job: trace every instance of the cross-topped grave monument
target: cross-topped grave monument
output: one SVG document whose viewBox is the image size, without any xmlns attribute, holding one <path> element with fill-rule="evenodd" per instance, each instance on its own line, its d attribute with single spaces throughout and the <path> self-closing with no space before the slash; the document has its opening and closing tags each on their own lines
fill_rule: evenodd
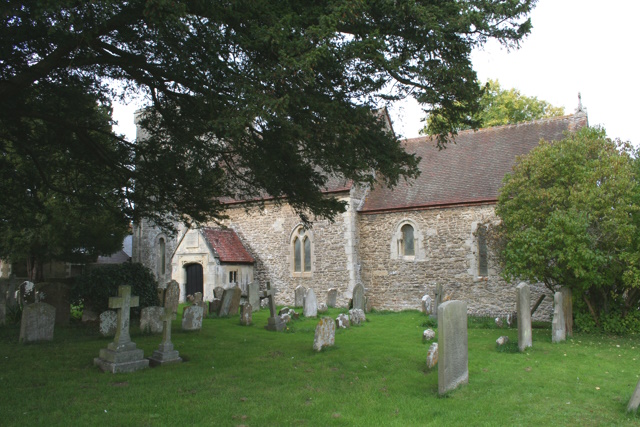
<svg viewBox="0 0 640 427">
<path fill-rule="evenodd" d="M 284 330 L 286 323 L 278 316 L 275 301 L 276 288 L 271 288 L 270 282 L 267 282 L 267 290 L 263 292 L 263 297 L 268 298 L 269 303 L 270 315 L 268 319 L 268 323 L 266 327 L 267 330 L 280 331 Z"/>
<path fill-rule="evenodd" d="M 158 348 L 149 359 L 150 366 L 154 367 L 165 364 L 182 362 L 182 358 L 179 356 L 179 352 L 175 350 L 171 340 L 171 323 L 176 317 L 176 313 L 180 291 L 178 283 L 174 281 L 170 281 L 165 292 L 164 305 L 164 312 L 161 318 L 163 325 L 163 338 Z"/>
<path fill-rule="evenodd" d="M 139 296 L 131 297 L 131 286 L 119 286 L 118 291 L 118 297 L 109 297 L 109 308 L 117 309 L 117 328 L 115 338 L 113 342 L 109 343 L 106 349 L 101 349 L 98 358 L 94 358 L 94 365 L 99 366 L 104 372 L 108 371 L 113 373 L 126 372 L 131 372 L 142 369 L 147 368 L 149 364 L 148 360 L 144 358 L 143 350 L 137 349 L 135 343 L 131 341 L 129 333 L 130 319 L 130 308 L 139 306 Z"/>
</svg>

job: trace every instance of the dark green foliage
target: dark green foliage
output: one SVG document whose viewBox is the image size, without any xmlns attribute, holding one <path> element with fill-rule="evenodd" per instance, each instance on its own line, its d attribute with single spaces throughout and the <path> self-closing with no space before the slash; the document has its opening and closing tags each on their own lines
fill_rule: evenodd
<svg viewBox="0 0 640 427">
<path fill-rule="evenodd" d="M 108 297 L 117 296 L 119 285 L 130 285 L 132 289 L 132 296 L 140 296 L 139 307 L 131 310 L 138 317 L 141 308 L 151 306 L 158 306 L 160 303 L 157 292 L 157 284 L 153 275 L 149 269 L 138 263 L 125 263 L 123 264 L 92 268 L 88 273 L 78 278 L 75 285 L 71 291 L 71 298 L 72 304 L 82 304 L 93 309 L 98 314 L 108 309 Z"/>
</svg>

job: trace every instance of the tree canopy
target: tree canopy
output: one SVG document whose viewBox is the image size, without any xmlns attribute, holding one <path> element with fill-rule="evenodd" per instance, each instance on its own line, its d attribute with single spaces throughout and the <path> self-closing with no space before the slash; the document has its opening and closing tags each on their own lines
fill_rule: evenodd
<svg viewBox="0 0 640 427">
<path fill-rule="evenodd" d="M 521 94 L 519 90 L 513 88 L 509 89 L 503 89 L 497 80 L 489 79 L 483 87 L 478 110 L 471 115 L 481 128 L 518 123 L 564 115 L 564 108 L 554 106 L 547 102 L 536 97 L 531 97 Z M 437 127 L 442 118 L 435 112 L 427 117 L 427 124 L 423 131 L 425 133 L 431 133 L 431 126 Z M 470 125 L 463 124 L 459 130 L 471 129 Z"/>
<path fill-rule="evenodd" d="M 443 118 L 434 129 L 444 144 L 446 135 L 464 125 L 476 125 L 471 113 L 477 109 L 481 91 L 469 58 L 472 49 L 493 38 L 512 48 L 530 31 L 529 13 L 536 0 L 473 0 L 436 2 L 416 0 L 310 1 L 253 0 L 203 1 L 159 0 L 97 0 L 88 2 L 72 0 L 4 1 L 0 37 L 0 156 L 11 154 L 32 165 L 49 191 L 73 198 L 90 207 L 92 179 L 84 181 L 84 190 L 62 186 L 59 168 L 46 168 L 49 141 L 25 137 L 29 123 L 41 123 L 48 129 L 74 130 L 78 140 L 59 139 L 57 147 L 78 174 L 111 183 L 115 203 L 129 219 L 148 218 L 166 227 L 176 221 L 201 223 L 223 217 L 222 197 L 251 198 L 267 193 L 276 198 L 286 198 L 305 220 L 309 214 L 332 217 L 344 204 L 321 193 L 331 175 L 339 175 L 361 185 L 381 181 L 389 185 L 416 175 L 418 159 L 404 152 L 400 144 L 371 111 L 387 101 L 412 96 Z M 139 119 L 147 135 L 133 144 L 86 119 L 82 105 L 75 104 L 80 93 L 93 97 L 105 107 L 114 99 L 143 95 L 150 106 Z M 54 99 L 59 108 L 46 100 Z"/>
<path fill-rule="evenodd" d="M 640 207 L 638 203 L 640 191 L 638 162 L 630 145 L 607 139 L 605 130 L 598 128 L 583 128 L 560 141 L 542 143 L 527 155 L 519 158 L 513 172 L 505 177 L 496 209 L 500 224 L 491 228 L 493 245 L 503 266 L 502 274 L 506 280 L 522 280 L 545 283 L 550 290 L 557 291 L 562 286 L 568 286 L 580 298 L 587 302 L 594 315 L 617 307 L 623 315 L 633 307 L 637 309 L 640 298 L 640 246 L 638 242 Z"/>
</svg>

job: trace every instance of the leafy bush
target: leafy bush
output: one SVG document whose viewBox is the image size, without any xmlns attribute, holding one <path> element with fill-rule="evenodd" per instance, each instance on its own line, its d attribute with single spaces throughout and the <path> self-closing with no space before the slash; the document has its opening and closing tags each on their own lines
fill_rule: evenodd
<svg viewBox="0 0 640 427">
<path fill-rule="evenodd" d="M 79 277 L 71 290 L 71 303 L 75 305 L 81 304 L 85 307 L 89 307 L 98 313 L 107 310 L 109 297 L 117 296 L 119 285 L 130 285 L 132 289 L 132 295 L 140 298 L 139 307 L 132 309 L 134 316 L 139 315 L 140 309 L 144 307 L 160 305 L 157 290 L 157 283 L 151 271 L 140 263 L 125 263 L 123 264 L 93 268 L 87 273 Z"/>
</svg>

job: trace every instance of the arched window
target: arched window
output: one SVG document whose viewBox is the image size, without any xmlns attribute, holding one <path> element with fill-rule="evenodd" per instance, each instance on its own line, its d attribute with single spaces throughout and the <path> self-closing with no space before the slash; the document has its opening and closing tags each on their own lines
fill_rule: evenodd
<svg viewBox="0 0 640 427">
<path fill-rule="evenodd" d="M 391 258 L 396 259 L 410 261 L 425 261 L 425 251 L 422 233 L 417 223 L 413 220 L 409 218 L 405 218 L 396 224 L 391 241 Z"/>
<path fill-rule="evenodd" d="M 312 272 L 313 261 L 312 252 L 312 236 L 309 230 L 306 230 L 300 226 L 293 232 L 291 249 L 292 253 L 292 268 L 294 275 L 307 276 Z"/>
<path fill-rule="evenodd" d="M 483 225 L 479 225 L 476 232 L 477 247 L 477 251 L 478 255 L 477 258 L 478 262 L 477 264 L 478 268 L 477 271 L 478 276 L 482 276 L 484 277 L 488 276 L 488 267 L 487 244 L 486 237 L 487 231 L 487 227 Z"/>
<path fill-rule="evenodd" d="M 414 228 L 410 224 L 406 224 L 401 227 L 402 238 L 399 242 L 400 245 L 399 250 L 399 254 L 402 254 L 404 256 L 415 256 Z"/>
</svg>

